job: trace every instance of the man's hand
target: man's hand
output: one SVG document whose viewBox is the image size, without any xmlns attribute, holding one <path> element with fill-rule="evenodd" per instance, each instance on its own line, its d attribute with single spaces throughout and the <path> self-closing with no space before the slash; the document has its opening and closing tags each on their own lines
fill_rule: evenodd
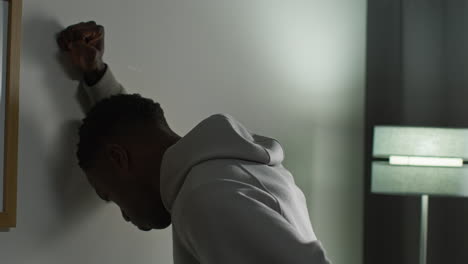
<svg viewBox="0 0 468 264">
<path fill-rule="evenodd" d="M 68 53 L 74 66 L 76 66 L 79 70 L 83 72 L 85 81 L 90 85 L 96 84 L 104 74 L 106 69 L 106 65 L 103 61 L 104 47 L 104 28 L 100 25 L 98 25 L 93 21 L 84 23 L 84 22 L 69 26 L 64 30 L 58 34 L 57 42 L 61 50 Z"/>
</svg>

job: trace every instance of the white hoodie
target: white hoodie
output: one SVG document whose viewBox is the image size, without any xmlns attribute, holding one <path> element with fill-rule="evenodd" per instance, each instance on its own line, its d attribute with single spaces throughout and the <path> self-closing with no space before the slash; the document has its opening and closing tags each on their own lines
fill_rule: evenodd
<svg viewBox="0 0 468 264">
<path fill-rule="evenodd" d="M 276 140 L 249 132 L 244 126 L 228 115 L 218 114 L 205 119 L 174 145 L 168 149 L 164 155 L 161 170 L 161 194 L 164 205 L 171 214 L 172 221 L 174 264 L 306 264 L 328 264 L 324 250 L 313 232 L 308 213 L 305 198 L 302 192 L 296 185 L 290 172 L 281 165 L 284 155 L 282 147 Z M 92 101 L 96 102 L 111 95 L 126 92 L 108 69 L 103 78 L 93 87 L 84 86 Z"/>
</svg>

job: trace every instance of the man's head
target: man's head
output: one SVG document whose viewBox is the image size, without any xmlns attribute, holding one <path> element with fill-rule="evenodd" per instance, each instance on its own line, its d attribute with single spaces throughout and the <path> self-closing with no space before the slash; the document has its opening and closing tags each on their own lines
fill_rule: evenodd
<svg viewBox="0 0 468 264">
<path fill-rule="evenodd" d="M 116 95 L 103 100 L 96 104 L 86 116 L 80 129 L 77 155 L 80 167 L 84 170 L 89 181 L 101 198 L 105 200 L 114 202 L 121 208 L 123 217 L 143 230 L 166 228 L 170 223 L 170 216 L 162 203 L 160 193 L 160 168 L 163 155 L 167 148 L 174 144 L 179 138 L 169 127 L 165 119 L 163 111 L 159 104 L 135 94 L 133 95 Z"/>
</svg>

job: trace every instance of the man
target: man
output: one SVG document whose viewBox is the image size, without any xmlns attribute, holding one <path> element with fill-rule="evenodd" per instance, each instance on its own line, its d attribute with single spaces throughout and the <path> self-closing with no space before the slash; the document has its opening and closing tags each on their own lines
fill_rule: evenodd
<svg viewBox="0 0 468 264">
<path fill-rule="evenodd" d="M 282 166 L 283 150 L 276 140 L 251 133 L 231 116 L 218 114 L 205 119 L 182 138 L 169 127 L 159 104 L 138 95 L 125 94 L 125 90 L 116 80 L 102 58 L 104 50 L 104 28 L 93 22 L 71 25 L 59 34 L 58 43 L 61 49 L 69 54 L 73 64 L 83 72 L 83 85 L 94 105 L 85 118 L 79 132 L 80 140 L 77 153 L 78 160 L 90 183 L 103 200 L 115 202 L 121 209 L 123 218 L 142 230 L 163 229 L 172 223 L 173 237 L 174 263 L 179 264 L 201 263 L 206 264 L 236 263 L 269 264 L 275 263 L 320 264 L 329 263 L 310 223 L 304 195 L 295 184 L 292 175 Z"/>
</svg>

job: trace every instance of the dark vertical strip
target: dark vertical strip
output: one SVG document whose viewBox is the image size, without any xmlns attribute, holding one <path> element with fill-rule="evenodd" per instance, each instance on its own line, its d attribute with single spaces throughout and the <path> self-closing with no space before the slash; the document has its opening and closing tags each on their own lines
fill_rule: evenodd
<svg viewBox="0 0 468 264">
<path fill-rule="evenodd" d="M 377 195 L 371 193 L 371 169 L 370 171 L 373 132 L 373 127 L 377 125 L 401 125 L 404 119 L 404 93 L 402 80 L 403 74 L 402 57 L 403 53 L 402 42 L 402 2 L 394 0 L 381 0 L 377 1 L 371 0 L 368 4 L 367 55 L 366 104 L 365 159 L 365 178 L 364 253 L 364 263 L 371 264 L 377 263 L 382 264 L 413 264 L 418 262 L 418 219 L 406 219 L 405 214 L 410 207 L 418 211 L 418 201 L 416 197 L 391 196 Z M 408 226 L 413 227 L 414 231 L 408 233 Z"/>
</svg>

